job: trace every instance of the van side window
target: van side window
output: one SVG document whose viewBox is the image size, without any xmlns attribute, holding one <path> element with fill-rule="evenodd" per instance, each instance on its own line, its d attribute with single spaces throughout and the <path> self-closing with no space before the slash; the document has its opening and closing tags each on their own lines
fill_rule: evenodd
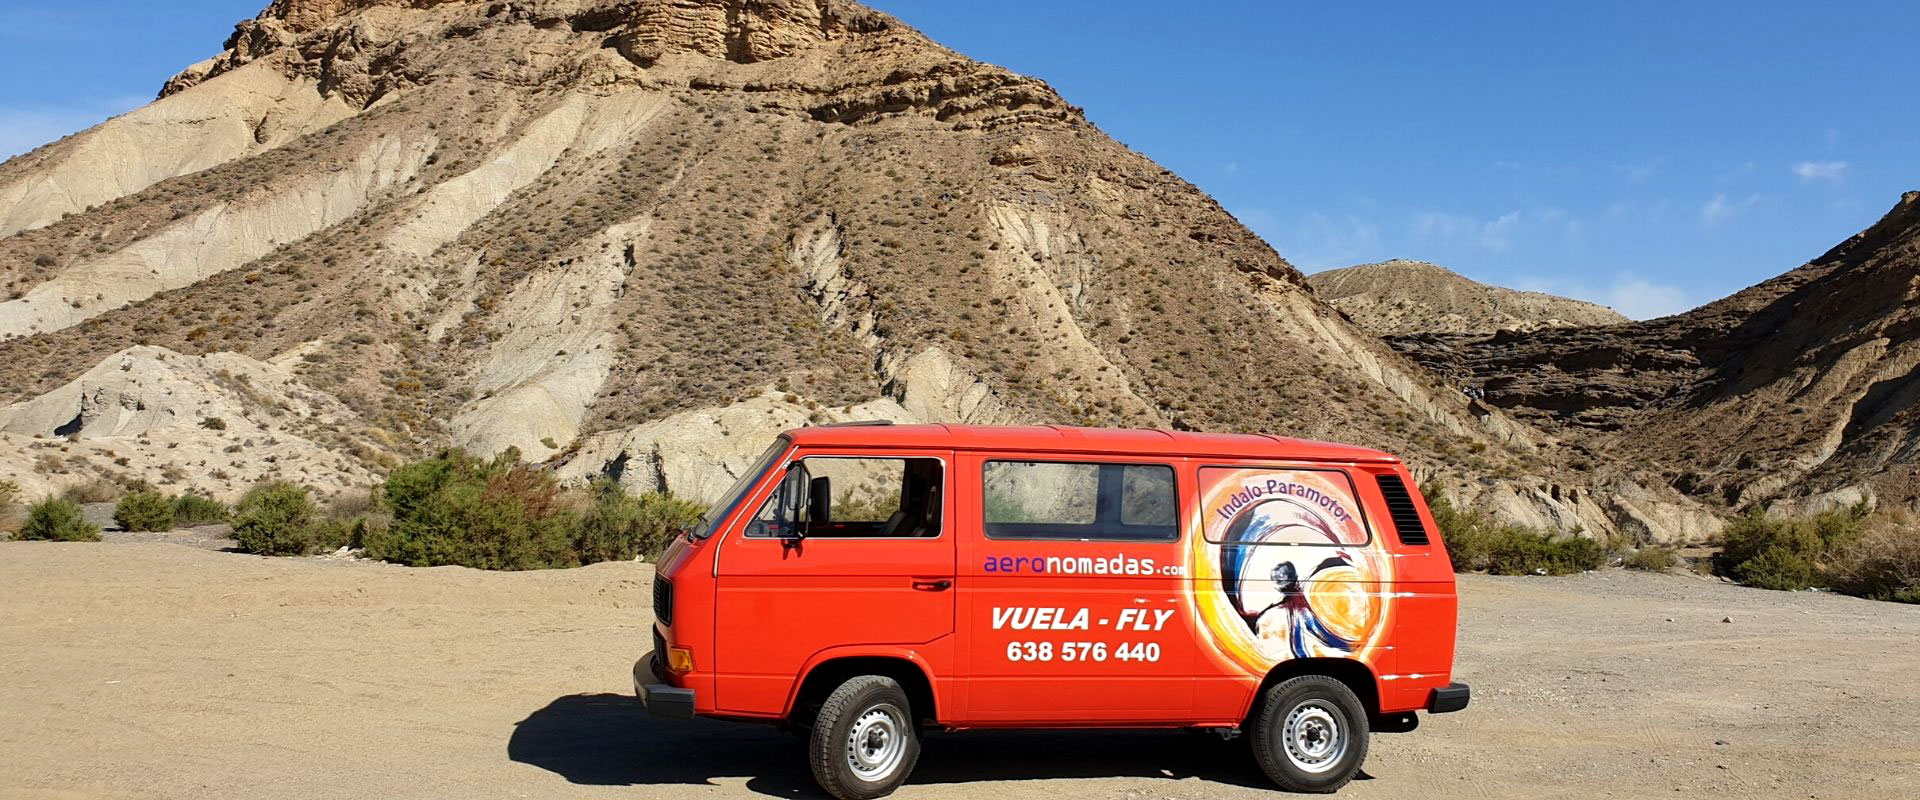
<svg viewBox="0 0 1920 800">
<path fill-rule="evenodd" d="M 1010 461 L 989 461 L 983 467 L 985 535 L 993 539 L 1026 539 L 1172 541 L 1178 539 L 1177 516 L 1178 505 L 1173 468 L 1167 465 Z"/>
<path fill-rule="evenodd" d="M 782 537 L 801 535 L 810 538 L 936 537 L 940 534 L 943 481 L 942 461 L 929 458 L 884 458 L 808 457 L 792 464 L 783 480 L 748 525 L 747 536 Z"/>
</svg>

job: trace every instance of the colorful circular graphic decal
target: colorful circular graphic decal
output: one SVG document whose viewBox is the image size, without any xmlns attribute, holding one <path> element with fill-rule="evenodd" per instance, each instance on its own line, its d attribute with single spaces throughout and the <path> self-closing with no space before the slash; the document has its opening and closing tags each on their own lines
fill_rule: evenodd
<svg viewBox="0 0 1920 800">
<path fill-rule="evenodd" d="M 1200 535 L 1191 536 L 1190 567 L 1195 612 L 1219 656 L 1238 668 L 1261 674 L 1287 658 L 1344 657 L 1370 661 L 1386 629 L 1390 608 L 1382 587 L 1391 583 L 1391 559 L 1371 542 L 1345 474 L 1332 471 L 1207 468 L 1200 471 L 1201 496 Z"/>
</svg>

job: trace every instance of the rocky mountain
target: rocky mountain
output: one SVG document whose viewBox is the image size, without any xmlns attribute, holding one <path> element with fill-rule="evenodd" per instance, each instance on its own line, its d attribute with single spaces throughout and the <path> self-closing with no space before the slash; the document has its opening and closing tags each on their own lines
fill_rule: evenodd
<svg viewBox="0 0 1920 800">
<path fill-rule="evenodd" d="M 1734 509 L 1772 502 L 1813 508 L 1861 501 L 1911 503 L 1920 498 L 1920 272 L 1920 191 L 1906 194 L 1879 222 L 1798 269 L 1683 315 L 1623 325 L 1496 333 L 1490 336 L 1422 335 L 1392 337 L 1393 345 L 1447 378 L 1483 384 L 1487 402 L 1579 446 L 1643 461 L 1659 481 Z"/>
<path fill-rule="evenodd" d="M 1395 260 L 1322 271 L 1306 278 L 1317 294 L 1348 315 L 1360 327 L 1380 336 L 1426 333 L 1492 333 L 1502 330 L 1529 331 L 1545 328 L 1610 325 L 1629 321 L 1624 316 L 1604 306 L 1538 292 L 1520 291 L 1476 282 L 1443 267 L 1422 261 Z"/>
<path fill-rule="evenodd" d="M 331 491 L 364 484 L 395 461 L 451 444 L 492 453 L 513 447 L 575 481 L 606 473 L 631 486 L 709 498 L 780 428 L 850 418 L 1091 424 L 1273 432 L 1382 446 L 1407 455 L 1427 479 L 1526 523 L 1659 538 L 1698 537 L 1716 525 L 1713 513 L 1623 462 L 1582 452 L 1496 408 L 1473 403 L 1314 296 L 1297 270 L 1193 186 L 1104 135 L 1045 83 L 960 56 L 885 15 L 839 0 L 279 0 L 237 29 L 220 54 L 173 77 L 153 104 L 0 165 L 0 468 L 35 492 L 93 475 L 233 494 L 265 476 L 291 477 Z"/>
</svg>

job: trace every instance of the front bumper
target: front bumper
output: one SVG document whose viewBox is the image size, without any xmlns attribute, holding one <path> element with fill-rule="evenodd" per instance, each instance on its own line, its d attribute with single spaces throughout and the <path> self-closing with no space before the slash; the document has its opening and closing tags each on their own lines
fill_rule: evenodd
<svg viewBox="0 0 1920 800">
<path fill-rule="evenodd" d="M 1470 703 L 1470 687 L 1464 683 L 1452 682 L 1448 686 L 1432 690 L 1428 704 L 1429 713 L 1446 713 L 1464 710 Z"/>
<path fill-rule="evenodd" d="M 661 679 L 655 667 L 655 654 L 651 652 L 635 663 L 633 670 L 635 693 L 650 713 L 656 716 L 674 719 L 692 719 L 695 715 L 695 692 L 691 689 L 678 688 L 667 684 Z"/>
</svg>

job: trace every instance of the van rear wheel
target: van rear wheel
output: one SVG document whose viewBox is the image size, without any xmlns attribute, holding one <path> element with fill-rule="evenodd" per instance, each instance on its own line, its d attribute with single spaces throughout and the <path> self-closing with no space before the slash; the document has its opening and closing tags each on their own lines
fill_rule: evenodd
<svg viewBox="0 0 1920 800">
<path fill-rule="evenodd" d="M 1345 785 L 1357 774 L 1364 761 L 1369 743 L 1368 719 L 1363 705 L 1348 686 L 1334 678 L 1318 675 L 1294 677 L 1268 689 L 1254 724 L 1253 748 L 1263 770 L 1273 782 L 1288 792 L 1331 793 Z"/>
<path fill-rule="evenodd" d="M 921 749 L 909 698 L 899 683 L 889 677 L 868 675 L 849 679 L 829 694 L 813 724 L 810 742 L 812 771 L 820 787 L 839 800 L 869 800 L 893 793 L 913 770 Z"/>
</svg>

